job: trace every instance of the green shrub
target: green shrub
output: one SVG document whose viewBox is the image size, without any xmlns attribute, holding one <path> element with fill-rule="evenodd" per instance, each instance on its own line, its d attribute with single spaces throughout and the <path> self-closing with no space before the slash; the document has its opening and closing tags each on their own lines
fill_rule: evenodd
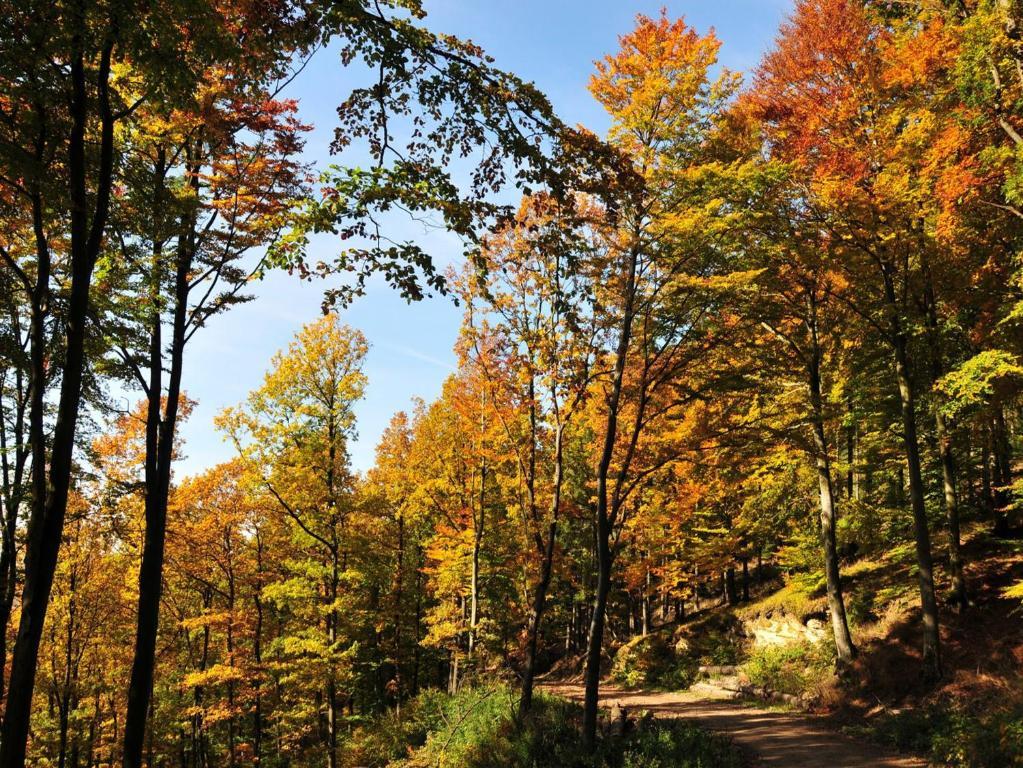
<svg viewBox="0 0 1023 768">
<path fill-rule="evenodd" d="M 410 750 L 425 745 L 428 734 L 442 726 L 450 699 L 445 693 L 435 690 L 425 690 L 402 706 L 401 712 L 389 711 L 353 729 L 339 753 L 340 764 L 345 768 L 355 767 L 380 768 L 408 755 Z"/>
<path fill-rule="evenodd" d="M 616 682 L 627 687 L 653 687 L 676 690 L 688 688 L 696 678 L 698 663 L 689 653 L 684 641 L 674 646 L 669 642 L 669 638 L 661 632 L 642 637 L 636 638 L 621 647 L 615 655 L 610 677 Z"/>
<path fill-rule="evenodd" d="M 933 764 L 959 768 L 1008 768 L 1012 766 L 1023 766 L 1023 711 L 975 714 L 960 710 L 941 708 L 930 708 L 926 710 L 909 710 L 884 716 L 872 725 L 871 734 L 874 739 L 901 750 L 929 755 Z"/>
<path fill-rule="evenodd" d="M 652 727 L 640 731 L 626 741 L 619 754 L 605 758 L 605 765 L 626 768 L 740 768 L 743 764 L 741 756 L 729 740 L 680 721 L 656 722 Z"/>
<path fill-rule="evenodd" d="M 762 647 L 754 650 L 743 667 L 743 672 L 752 684 L 771 691 L 793 695 L 800 695 L 811 691 L 822 678 L 835 668 L 835 652 L 833 643 L 828 641 Z"/>
</svg>

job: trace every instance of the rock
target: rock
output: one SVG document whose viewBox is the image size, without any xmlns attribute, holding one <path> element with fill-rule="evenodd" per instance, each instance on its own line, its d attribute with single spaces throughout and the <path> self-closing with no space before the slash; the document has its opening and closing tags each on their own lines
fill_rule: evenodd
<svg viewBox="0 0 1023 768">
<path fill-rule="evenodd" d="M 629 725 L 628 714 L 627 708 L 623 707 L 617 701 L 612 704 L 610 714 L 608 732 L 610 736 L 621 736 L 626 733 Z"/>
<path fill-rule="evenodd" d="M 700 674 L 710 677 L 715 676 L 731 676 L 737 674 L 737 667 L 734 665 L 703 665 L 705 666 L 700 666 L 698 670 Z"/>
</svg>

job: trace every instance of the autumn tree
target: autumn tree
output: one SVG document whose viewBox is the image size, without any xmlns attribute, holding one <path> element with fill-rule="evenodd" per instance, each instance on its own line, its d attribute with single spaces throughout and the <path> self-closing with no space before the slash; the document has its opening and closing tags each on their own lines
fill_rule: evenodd
<svg viewBox="0 0 1023 768">
<path fill-rule="evenodd" d="M 766 56 L 755 85 L 774 155 L 797 164 L 805 175 L 805 194 L 838 249 L 837 261 L 847 277 L 841 300 L 856 308 L 857 316 L 888 345 L 901 406 L 901 433 L 907 464 L 921 600 L 924 672 L 930 676 L 940 676 L 938 613 L 919 435 L 920 366 L 911 343 L 918 281 L 925 268 L 923 258 L 934 243 L 919 214 L 917 151 L 910 151 L 916 133 L 900 128 L 906 119 L 905 92 L 897 72 L 886 70 L 886 55 L 891 52 L 891 34 L 861 4 L 840 0 L 807 0 L 798 4 L 792 20 L 783 28 L 777 49 Z"/>
<path fill-rule="evenodd" d="M 530 710 L 543 619 L 552 577 L 566 472 L 566 435 L 581 409 L 594 373 L 597 332 L 594 296 L 585 269 L 601 242 L 586 220 L 599 221 L 602 214 L 592 201 L 580 197 L 571 208 L 562 208 L 549 196 L 525 198 L 514 222 L 487 240 L 476 270 L 465 278 L 461 293 L 467 309 L 462 342 L 485 377 L 494 403 L 493 412 L 515 459 L 518 504 L 536 572 L 523 655 L 521 713 Z"/>
<path fill-rule="evenodd" d="M 598 580 L 587 651 L 584 737 L 594 742 L 604 619 L 618 532 L 633 508 L 629 498 L 653 475 L 672 463 L 685 449 L 685 441 L 647 440 L 659 420 L 668 421 L 713 377 L 697 375 L 696 364 L 727 335 L 728 320 L 713 311 L 721 295 L 742 282 L 728 277 L 727 249 L 722 247 L 734 223 L 734 214 L 714 192 L 734 171 L 716 151 L 712 136 L 735 89 L 736 77 L 726 71 L 711 79 L 720 43 L 713 35 L 701 36 L 683 23 L 662 16 L 656 20 L 640 16 L 635 30 L 621 38 L 621 51 L 598 62 L 598 71 L 591 81 L 591 91 L 612 117 L 609 142 L 629 159 L 634 176 L 608 206 L 613 213 L 606 233 L 607 255 L 591 275 L 603 316 L 600 320 L 607 375 L 597 380 L 592 419 L 599 441 L 594 453 Z"/>
<path fill-rule="evenodd" d="M 353 577 L 348 562 L 351 546 L 349 524 L 353 511 L 353 482 L 347 446 L 354 433 L 353 405 L 361 398 L 366 382 L 361 369 L 368 345 L 360 333 L 342 325 L 336 315 L 330 314 L 300 330 L 286 352 L 275 355 L 262 387 L 252 393 L 242 406 L 225 411 L 217 421 L 238 447 L 243 461 L 277 504 L 279 513 L 293 523 L 293 534 L 305 557 L 293 562 L 287 579 L 266 588 L 266 596 L 307 618 L 307 626 L 281 642 L 291 671 L 310 690 L 322 686 L 326 725 L 323 744 L 329 768 L 336 767 L 339 730 L 339 711 L 348 681 L 352 639 L 347 630 L 352 597 L 344 587 Z"/>
</svg>

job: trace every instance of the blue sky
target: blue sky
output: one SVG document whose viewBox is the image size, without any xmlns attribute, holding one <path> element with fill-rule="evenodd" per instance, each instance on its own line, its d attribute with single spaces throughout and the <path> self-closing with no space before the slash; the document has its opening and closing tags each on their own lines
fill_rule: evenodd
<svg viewBox="0 0 1023 768">
<path fill-rule="evenodd" d="M 536 83 L 550 98 L 563 119 L 603 132 L 608 121 L 586 89 L 594 60 L 617 49 L 617 36 L 630 30 L 637 12 L 655 16 L 663 5 L 672 17 L 682 16 L 701 33 L 713 27 L 723 42 L 721 64 L 735 70 L 750 71 L 773 40 L 779 24 L 791 7 L 790 0 L 425 0 L 430 28 L 472 39 L 496 59 L 498 65 Z M 324 283 L 302 283 L 286 274 L 275 274 L 252 286 L 255 300 L 211 321 L 193 340 L 186 356 L 185 388 L 198 405 L 182 432 L 186 451 L 177 472 L 191 474 L 232 457 L 232 449 L 213 428 L 212 418 L 224 407 L 236 404 L 260 384 L 272 354 L 286 345 L 300 326 L 318 317 Z M 413 397 L 434 398 L 454 364 L 453 346 L 460 319 L 459 310 L 443 297 L 409 305 L 382 285 L 376 284 L 343 315 L 345 322 L 362 330 L 372 345 L 365 365 L 370 387 L 357 410 L 359 435 L 351 450 L 355 469 L 369 469 L 378 438 L 395 411 L 408 408 Z M 344 156 L 331 158 L 328 151 L 336 120 L 334 110 L 352 84 L 332 48 L 318 52 L 285 95 L 299 100 L 302 120 L 315 126 L 307 142 L 306 159 L 318 165 L 346 161 Z M 426 234 L 407 223 L 396 239 L 414 236 L 427 241 L 441 262 L 458 257 L 461 245 L 439 233 Z M 312 257 L 329 260 L 336 245 L 328 237 L 314 241 Z"/>
</svg>

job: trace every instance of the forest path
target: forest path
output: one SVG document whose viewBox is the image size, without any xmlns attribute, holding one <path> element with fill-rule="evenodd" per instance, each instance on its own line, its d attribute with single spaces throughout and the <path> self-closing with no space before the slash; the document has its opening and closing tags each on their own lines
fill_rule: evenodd
<svg viewBox="0 0 1023 768">
<path fill-rule="evenodd" d="M 747 706 L 734 699 L 735 694 L 727 688 L 728 680 L 700 682 L 685 692 L 660 692 L 624 690 L 605 685 L 601 686 L 600 701 L 605 708 L 617 703 L 634 715 L 643 710 L 649 710 L 658 718 L 684 718 L 710 730 L 727 735 L 746 753 L 755 766 L 786 768 L 926 768 L 927 762 L 917 758 L 892 754 L 875 745 L 859 741 L 824 727 L 808 716 Z M 551 684 L 543 686 L 546 691 L 577 701 L 583 701 L 584 689 L 581 684 Z"/>
</svg>

